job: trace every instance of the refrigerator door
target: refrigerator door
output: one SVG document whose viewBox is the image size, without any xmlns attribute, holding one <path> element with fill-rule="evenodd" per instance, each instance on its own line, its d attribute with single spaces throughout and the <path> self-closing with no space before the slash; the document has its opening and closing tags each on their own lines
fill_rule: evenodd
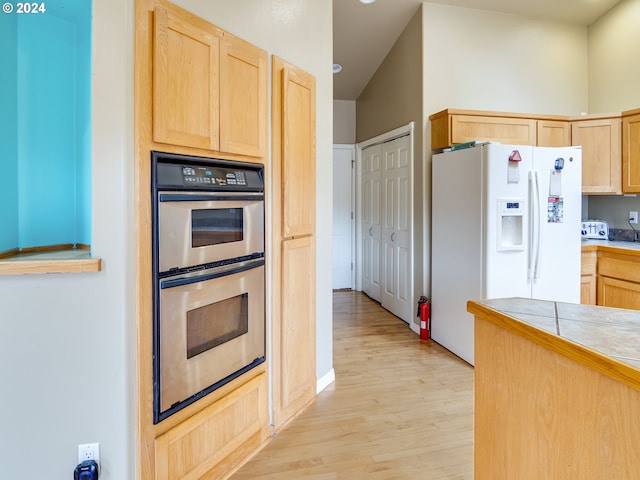
<svg viewBox="0 0 640 480">
<path fill-rule="evenodd" d="M 531 285 L 527 275 L 530 248 L 529 243 L 529 224 L 528 173 L 533 167 L 533 147 L 513 145 L 489 144 L 484 146 L 486 150 L 487 164 L 485 181 L 487 190 L 486 218 L 484 235 L 486 239 L 485 249 L 483 297 L 488 299 L 507 297 L 531 297 Z"/>
<path fill-rule="evenodd" d="M 582 152 L 580 147 L 567 147 L 557 148 L 535 147 L 533 154 L 533 168 L 537 174 L 539 190 L 538 203 L 540 222 L 532 227 L 536 236 L 535 228 L 539 229 L 539 248 L 534 256 L 535 261 L 532 267 L 533 275 L 531 297 L 536 299 L 580 303 L 581 225 L 581 210 Z"/>
</svg>

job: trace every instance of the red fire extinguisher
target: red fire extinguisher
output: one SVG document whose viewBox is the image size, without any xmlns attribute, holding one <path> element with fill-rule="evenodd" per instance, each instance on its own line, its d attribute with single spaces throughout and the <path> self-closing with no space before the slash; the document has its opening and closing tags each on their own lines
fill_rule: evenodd
<svg viewBox="0 0 640 480">
<path fill-rule="evenodd" d="M 418 310 L 417 315 L 420 319 L 420 340 L 428 340 L 430 337 L 429 325 L 430 321 L 430 305 L 427 298 L 425 296 L 421 296 L 418 302 Z"/>
</svg>

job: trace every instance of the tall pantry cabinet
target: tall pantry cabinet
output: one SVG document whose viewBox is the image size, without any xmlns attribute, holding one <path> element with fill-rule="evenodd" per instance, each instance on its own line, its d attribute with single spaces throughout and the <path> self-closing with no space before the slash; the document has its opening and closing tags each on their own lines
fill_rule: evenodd
<svg viewBox="0 0 640 480">
<path fill-rule="evenodd" d="M 280 428 L 316 396 L 315 248 L 315 167 L 316 97 L 314 77 L 274 56 L 272 66 L 272 165 L 273 193 L 272 204 L 273 214 L 272 229 L 273 301 L 273 411 L 275 428 Z"/>
</svg>

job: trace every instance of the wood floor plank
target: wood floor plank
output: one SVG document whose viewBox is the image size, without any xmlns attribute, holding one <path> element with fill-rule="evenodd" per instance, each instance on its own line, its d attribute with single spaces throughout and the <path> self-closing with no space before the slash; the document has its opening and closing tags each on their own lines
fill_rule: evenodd
<svg viewBox="0 0 640 480">
<path fill-rule="evenodd" d="M 392 315 L 366 296 L 358 292 L 340 291 L 334 293 L 334 367 L 337 381 L 320 393 L 315 401 L 233 476 L 231 480 L 287 480 L 291 479 L 332 480 L 352 479 L 385 480 L 425 479 L 430 480 L 469 480 L 473 478 L 473 368 L 433 342 L 420 340 L 403 321 Z"/>
</svg>

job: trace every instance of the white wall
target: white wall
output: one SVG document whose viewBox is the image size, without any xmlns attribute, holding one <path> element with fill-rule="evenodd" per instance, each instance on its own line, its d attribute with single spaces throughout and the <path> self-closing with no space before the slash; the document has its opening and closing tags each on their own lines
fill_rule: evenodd
<svg viewBox="0 0 640 480">
<path fill-rule="evenodd" d="M 589 81 L 589 113 L 599 113 L 621 111 L 640 108 L 640 89 L 638 85 L 640 81 L 640 0 L 624 0 L 595 22 L 588 29 Z"/>
<path fill-rule="evenodd" d="M 569 115 L 587 111 L 587 28 L 575 25 L 547 22 L 532 18 L 472 9 L 423 3 L 425 113 L 429 115 L 445 108 L 458 108 Z"/>
<path fill-rule="evenodd" d="M 573 115 L 587 110 L 587 28 L 570 24 L 553 23 L 531 18 L 472 9 L 423 2 L 423 100 L 425 117 L 446 108 L 454 108 Z M 425 160 L 426 164 L 424 181 L 426 225 L 430 226 L 431 192 L 430 122 L 425 120 Z M 425 278 L 426 291 L 430 291 L 430 233 L 426 231 Z"/>
<path fill-rule="evenodd" d="M 133 67 L 134 0 L 94 0 L 93 183 L 93 254 L 104 259 L 101 273 L 46 275 L 0 276 L 0 454 L 0 479 L 12 480 L 26 477 L 23 471 L 42 471 L 47 479 L 72 479 L 79 443 L 100 442 L 102 465 L 101 480 L 126 480 L 134 478 L 135 388 L 133 349 L 134 325 L 133 266 Z M 317 76 L 317 185 L 318 207 L 318 259 L 331 258 L 332 138 L 332 5 L 324 0 L 218 0 L 213 2 L 182 0 L 175 3 Z M 318 378 L 332 370 L 332 324 L 331 263 L 317 261 Z M 42 446 L 35 458 L 31 453 L 34 439 Z"/>
<path fill-rule="evenodd" d="M 94 255 L 103 258 L 103 271 L 96 273 L 44 275 L 0 276 L 0 283 L 0 458 L 0 478 L 9 480 L 31 476 L 39 469 L 47 479 L 73 479 L 73 470 L 77 463 L 77 447 L 79 443 L 100 442 L 104 469 L 99 478 L 109 480 L 133 478 L 134 407 L 133 350 L 132 248 L 133 56 L 133 0 L 94 0 L 93 87 L 93 179 L 92 234 Z M 34 440 L 38 446 L 36 455 L 33 450 Z"/>
<path fill-rule="evenodd" d="M 338 100 L 333 100 L 333 144 L 356 144 L 356 101 Z"/>
</svg>

